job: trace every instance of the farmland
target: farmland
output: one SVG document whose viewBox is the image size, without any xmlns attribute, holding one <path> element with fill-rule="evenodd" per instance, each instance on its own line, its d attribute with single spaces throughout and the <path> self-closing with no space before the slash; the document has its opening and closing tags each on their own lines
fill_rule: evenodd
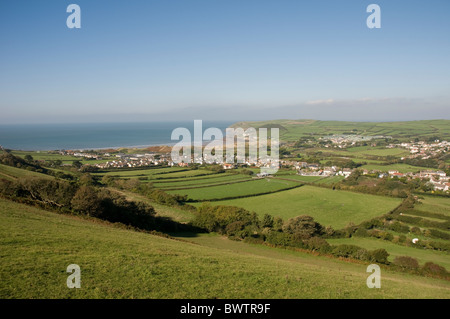
<svg viewBox="0 0 450 319">
<path fill-rule="evenodd" d="M 277 124 L 283 128 L 280 132 L 280 137 L 285 141 L 294 140 L 302 137 L 317 136 L 322 136 L 336 134 L 343 134 L 350 131 L 366 135 L 376 135 L 397 136 L 400 138 L 406 138 L 420 136 L 424 137 L 437 136 L 442 139 L 450 139 L 450 127 L 447 120 L 430 120 L 403 122 L 357 122 L 335 121 L 301 120 L 273 120 L 269 121 L 249 122 L 239 122 L 233 125 L 235 127 L 263 127 L 270 125 Z"/>
<path fill-rule="evenodd" d="M 300 215 L 308 215 L 313 217 L 321 224 L 335 228 L 341 228 L 352 222 L 356 224 L 388 212 L 401 203 L 399 199 L 347 192 L 343 191 L 334 191 L 329 189 L 310 186 L 302 186 L 302 187 L 282 192 L 254 197 L 214 202 L 213 205 L 227 205 L 243 207 L 248 210 L 253 211 L 260 215 L 269 214 L 286 219 Z"/>
<path fill-rule="evenodd" d="M 251 196 L 259 194 L 272 192 L 294 187 L 299 186 L 299 183 L 285 180 L 268 179 L 258 179 L 230 185 L 211 186 L 206 189 L 202 187 L 193 189 L 169 191 L 169 193 L 173 193 L 181 195 L 187 195 L 189 199 L 197 201 L 204 201 L 218 199 L 229 198 L 241 196 Z"/>
<path fill-rule="evenodd" d="M 379 247 L 382 245 L 390 254 L 389 260 L 392 261 L 398 256 L 409 256 L 415 258 L 422 264 L 429 261 L 432 261 L 441 265 L 447 268 L 450 268 L 450 258 L 449 254 L 445 252 L 433 251 L 426 251 L 428 250 L 412 247 L 408 247 L 399 245 L 389 242 L 384 241 L 381 244 L 379 239 L 369 238 L 351 237 L 353 238 L 335 239 L 330 239 L 327 241 L 331 244 L 351 244 L 366 248 L 367 249 L 373 249 Z"/>
<path fill-rule="evenodd" d="M 125 164 L 121 167 L 94 167 L 97 161 L 82 160 L 82 167 L 71 164 L 80 158 L 55 152 L 35 152 L 11 151 L 23 161 L 9 161 L 7 165 L 0 164 L 0 179 L 7 179 L 5 197 L 0 199 L 2 267 L 0 274 L 9 284 L 0 284 L 0 296 L 34 298 L 41 296 L 52 298 L 289 298 L 400 298 L 417 297 L 416 289 L 424 298 L 448 298 L 450 289 L 444 273 L 430 273 L 424 268 L 427 262 L 450 269 L 449 236 L 450 198 L 444 193 L 433 193 L 425 181 L 410 182 L 406 176 L 383 176 L 382 172 L 395 171 L 403 173 L 445 169 L 445 156 L 436 160 L 409 162 L 400 159 L 410 153 L 404 148 L 387 148 L 384 139 L 379 146 L 361 143 L 340 148 L 319 140 L 324 135 L 350 133 L 365 135 L 391 134 L 397 139 L 407 141 L 414 130 L 422 131 L 424 137 L 445 136 L 449 133 L 444 121 L 422 121 L 416 125 L 381 123 L 350 123 L 305 121 L 300 125 L 294 121 L 278 121 L 285 129 L 281 130 L 284 151 L 282 167 L 272 176 L 256 177 L 260 170 L 256 165 L 242 165 L 228 170 L 220 165 L 196 164 L 180 167 L 162 160 L 166 155 L 157 153 L 159 165 L 148 160 L 141 168 L 126 164 L 138 152 L 145 153 L 149 150 L 135 150 L 128 155 L 118 155 Z M 82 212 L 76 194 L 82 190 L 92 195 L 94 203 L 135 209 L 146 208 L 154 215 L 154 223 L 138 224 L 140 219 L 121 219 L 123 215 L 108 215 L 102 221 Z M 70 262 L 83 265 L 83 291 L 67 291 L 64 286 L 65 268 Z M 383 291 L 367 290 L 365 268 L 369 262 L 383 265 Z M 322 228 L 312 237 L 289 231 L 288 226 L 294 221 L 309 217 Z M 66 208 L 58 210 L 62 203 L 45 200 L 45 196 L 52 196 L 53 188 L 67 182 L 69 200 L 64 201 Z M 421 269 L 405 273 L 396 268 L 396 256 L 416 259 Z M 54 204 L 53 209 L 66 215 L 13 202 L 4 198 L 42 205 Z M 42 193 L 43 197 L 29 191 L 35 185 L 47 185 L 50 191 Z M 51 184 L 27 182 L 26 177 L 52 179 Z M 145 233 L 149 228 L 177 238 L 177 240 Z M 390 255 L 384 259 L 370 260 L 377 249 Z M 338 255 L 342 250 L 358 248 L 359 255 Z M 419 244 L 413 247 L 412 238 L 418 238 Z M 352 173 L 343 177 L 345 168 Z M 136 204 L 127 206 L 125 199 Z M 326 173 L 332 167 L 334 174 Z M 31 194 L 27 199 L 17 198 Z"/>
</svg>

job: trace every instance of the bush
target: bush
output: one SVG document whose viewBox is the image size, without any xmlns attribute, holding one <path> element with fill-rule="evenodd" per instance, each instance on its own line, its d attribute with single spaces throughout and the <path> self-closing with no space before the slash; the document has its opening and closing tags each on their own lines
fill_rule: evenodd
<svg viewBox="0 0 450 319">
<path fill-rule="evenodd" d="M 264 238 L 257 236 L 256 237 L 252 236 L 249 236 L 244 238 L 244 242 L 252 244 L 263 244 L 264 242 Z"/>
<path fill-rule="evenodd" d="M 247 226 L 252 225 L 256 228 L 259 223 L 258 219 L 255 213 L 251 213 L 243 208 L 232 206 L 226 206 L 222 205 L 216 206 L 212 206 L 208 203 L 204 203 L 198 208 L 193 221 L 193 225 L 197 227 L 202 228 L 210 232 L 215 231 L 223 234 L 228 233 L 231 235 L 237 235 L 237 233 L 241 231 Z"/>
<path fill-rule="evenodd" d="M 102 206 L 101 199 L 98 197 L 97 192 L 93 187 L 89 186 L 81 186 L 77 191 L 71 201 L 71 205 L 73 209 L 79 212 L 95 217 L 102 215 L 102 211 L 103 207 Z"/>
<path fill-rule="evenodd" d="M 311 216 L 301 215 L 303 216 L 298 216 L 290 219 L 284 224 L 282 228 L 283 232 L 288 233 L 292 235 L 299 240 L 308 239 L 316 235 L 320 235 L 323 231 L 323 227 L 319 223 L 315 222 Z"/>
<path fill-rule="evenodd" d="M 293 242 L 293 239 L 291 234 L 280 232 L 275 231 L 271 231 L 267 234 L 266 238 L 266 242 L 273 245 L 282 246 L 292 246 Z"/>
<path fill-rule="evenodd" d="M 404 269 L 417 269 L 419 268 L 419 264 L 417 260 L 417 259 L 407 256 L 396 256 L 393 263 L 398 266 Z"/>
<path fill-rule="evenodd" d="M 366 229 L 364 228 L 358 228 L 355 233 L 355 236 L 362 237 L 368 237 L 369 235 Z"/>
<path fill-rule="evenodd" d="M 438 265 L 431 262 L 426 262 L 421 269 L 422 272 L 426 274 L 430 274 L 435 275 L 442 277 L 446 277 L 449 275 L 448 274 L 447 270 L 443 267 Z"/>
<path fill-rule="evenodd" d="M 403 224 L 397 221 L 394 222 L 388 225 L 388 228 L 396 232 L 403 233 L 408 233 L 409 231 L 409 226 Z"/>
<path fill-rule="evenodd" d="M 341 257 L 358 259 L 363 260 L 367 260 L 368 254 L 367 250 L 363 248 L 353 245 L 341 244 L 343 245 L 339 245 L 332 248 L 331 252 L 334 256 Z"/>
<path fill-rule="evenodd" d="M 377 250 L 369 251 L 368 256 L 368 260 L 372 262 L 382 263 L 384 264 L 388 264 L 388 260 L 389 254 L 385 249 L 375 249 Z"/>
<path fill-rule="evenodd" d="M 331 247 L 327 241 L 322 238 L 318 237 L 313 237 L 306 241 L 305 240 L 306 247 L 311 250 L 314 251 L 318 251 L 322 253 L 326 253 L 330 251 L 331 249 Z"/>
<path fill-rule="evenodd" d="M 439 238 L 443 239 L 450 240 L 450 234 L 440 231 L 433 229 L 429 229 L 430 236 L 432 237 Z"/>
<path fill-rule="evenodd" d="M 417 235 L 421 235 L 422 233 L 419 227 L 413 226 L 415 227 L 412 227 L 410 231 L 412 231 L 410 232 Z"/>
</svg>

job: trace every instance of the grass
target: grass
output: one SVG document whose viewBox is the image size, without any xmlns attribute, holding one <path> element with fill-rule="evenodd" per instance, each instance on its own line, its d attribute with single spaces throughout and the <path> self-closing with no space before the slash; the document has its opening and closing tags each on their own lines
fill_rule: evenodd
<svg viewBox="0 0 450 319">
<path fill-rule="evenodd" d="M 147 198 L 146 196 L 127 191 L 123 190 L 119 190 L 115 188 L 109 188 L 110 191 L 118 193 L 125 196 L 127 200 L 144 202 L 152 206 L 155 210 L 157 216 L 167 217 L 178 222 L 183 223 L 189 222 L 193 219 L 194 215 L 191 211 L 184 210 L 179 208 L 165 206 L 154 202 Z"/>
<path fill-rule="evenodd" d="M 49 179 L 50 179 L 54 177 L 48 175 L 28 170 L 0 164 L 0 178 L 5 178 L 11 180 L 22 177 L 27 177 L 31 176 Z"/>
<path fill-rule="evenodd" d="M 304 176 L 295 174 L 291 174 L 287 175 L 287 174 L 285 175 L 281 175 L 277 176 L 277 177 L 285 179 L 294 180 L 298 181 L 312 183 L 310 182 L 315 182 L 319 180 L 325 178 L 322 176 Z"/>
<path fill-rule="evenodd" d="M 168 239 L 113 227 L 105 223 L 88 221 L 78 218 L 57 214 L 0 199 L 0 245 L 1 249 L 0 286 L 0 298 L 222 298 L 431 298 L 450 298 L 450 283 L 445 281 L 382 270 L 382 289 L 369 289 L 366 285 L 366 265 L 352 263 L 290 251 L 227 241 L 222 247 L 214 246 L 217 239 L 208 238 L 211 246 Z M 67 265 L 75 263 L 81 267 L 81 289 L 67 289 Z"/>
<path fill-rule="evenodd" d="M 384 147 L 383 148 L 379 148 L 369 147 L 365 146 L 367 147 L 356 147 L 348 148 L 347 151 L 353 155 L 358 154 L 356 155 L 362 156 L 366 155 L 371 156 L 379 156 L 383 157 L 388 156 L 393 156 L 400 157 L 410 154 L 408 153 L 410 152 L 405 149 L 399 148 L 393 148 L 389 149 Z"/>
<path fill-rule="evenodd" d="M 335 121 L 301 120 L 290 120 L 283 119 L 257 122 L 240 122 L 231 126 L 236 127 L 259 127 L 269 124 L 279 124 L 286 130 L 280 130 L 280 138 L 284 141 L 295 141 L 302 137 L 320 136 L 336 134 L 343 134 L 355 130 L 354 133 L 367 136 L 379 135 L 390 136 L 405 140 L 409 140 L 418 136 L 427 137 L 435 136 L 443 140 L 448 140 L 450 137 L 450 120 L 430 120 L 399 122 L 357 122 Z"/>
<path fill-rule="evenodd" d="M 189 199 L 198 200 L 208 200 L 226 198 L 238 196 L 249 196 L 262 193 L 280 190 L 298 185 L 299 183 L 294 181 L 290 181 L 267 178 L 262 179 L 255 179 L 247 182 L 225 185 L 205 187 L 192 189 L 168 191 L 168 193 L 183 195 L 187 195 Z"/>
<path fill-rule="evenodd" d="M 424 200 L 423 198 L 420 203 L 415 205 L 415 208 L 418 210 L 434 213 L 445 214 L 443 215 L 450 216 L 450 198 L 440 197 L 424 196 Z"/>
<path fill-rule="evenodd" d="M 302 186 L 302 187 L 277 193 L 253 197 L 221 201 L 212 203 L 215 205 L 227 205 L 243 207 L 248 210 L 253 211 L 260 215 L 269 214 L 287 219 L 301 215 L 308 215 L 313 217 L 320 223 L 325 226 L 331 226 L 336 229 L 344 228 L 350 221 L 357 224 L 369 219 L 379 216 L 388 212 L 401 203 L 400 199 L 343 191 L 334 190 L 311 186 Z"/>
<path fill-rule="evenodd" d="M 347 244 L 356 245 L 371 250 L 381 248 L 386 249 L 390 255 L 388 260 L 392 262 L 396 256 L 409 256 L 417 259 L 422 266 L 426 262 L 433 262 L 445 267 L 448 270 L 450 270 L 450 254 L 446 252 L 409 247 L 383 240 L 374 238 L 370 238 L 352 237 L 353 238 L 333 239 L 326 240 L 332 245 Z"/>
<path fill-rule="evenodd" d="M 372 164 L 368 164 L 360 167 L 362 169 L 373 170 L 377 170 L 381 171 L 386 172 L 390 170 L 396 170 L 400 172 L 401 173 L 414 172 L 418 172 L 422 170 L 429 170 L 429 168 L 423 167 L 414 166 L 406 164 L 400 164 L 382 165 Z"/>
<path fill-rule="evenodd" d="M 184 179 L 175 181 L 171 181 L 157 182 L 153 184 L 155 187 L 162 188 L 174 188 L 189 187 L 205 185 L 210 185 L 222 183 L 250 180 L 251 178 L 247 176 L 239 174 L 238 175 L 224 174 L 218 174 L 217 178 L 215 175 L 211 176 L 207 176 L 207 178 L 202 178 Z"/>
<path fill-rule="evenodd" d="M 122 177 L 131 177 L 148 176 L 160 174 L 170 172 L 174 172 L 187 170 L 185 168 L 171 167 L 162 167 L 164 168 L 154 167 L 156 168 L 136 169 L 125 169 L 111 170 L 104 173 L 93 173 L 93 175 L 97 175 L 101 176 L 108 175 Z"/>
<path fill-rule="evenodd" d="M 331 176 L 324 179 L 321 179 L 315 182 L 315 184 L 330 184 L 337 183 L 343 180 L 345 178 L 342 176 Z"/>
</svg>

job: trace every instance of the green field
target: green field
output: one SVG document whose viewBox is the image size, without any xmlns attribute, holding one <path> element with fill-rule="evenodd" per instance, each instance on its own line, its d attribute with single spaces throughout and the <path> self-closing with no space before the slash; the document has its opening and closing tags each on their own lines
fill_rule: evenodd
<svg viewBox="0 0 450 319">
<path fill-rule="evenodd" d="M 350 221 L 356 224 L 362 223 L 361 222 L 386 213 L 393 209 L 402 202 L 400 199 L 364 194 L 333 190 L 325 188 L 310 186 L 302 186 L 302 187 L 277 193 L 253 197 L 214 202 L 213 205 L 227 205 L 243 207 L 248 210 L 253 211 L 260 215 L 269 214 L 286 219 L 301 215 L 308 215 L 313 217 L 320 223 L 325 226 L 331 226 L 336 229 L 344 228 Z"/>
<path fill-rule="evenodd" d="M 300 184 L 294 181 L 290 181 L 267 178 L 257 179 L 249 181 L 235 184 L 215 186 L 207 187 L 203 187 L 192 189 L 168 191 L 168 193 L 183 195 L 187 195 L 189 199 L 198 200 L 209 200 L 234 197 L 239 196 L 249 196 L 263 193 L 276 191 L 292 187 Z"/>
<path fill-rule="evenodd" d="M 406 140 L 419 136 L 424 137 L 438 136 L 441 140 L 448 140 L 450 137 L 450 120 L 430 120 L 399 122 L 363 122 L 331 121 L 307 120 L 301 119 L 297 120 L 279 119 L 281 120 L 275 120 L 255 122 L 239 122 L 232 125 L 232 127 L 239 127 L 246 128 L 251 126 L 256 128 L 274 124 L 281 126 L 280 132 L 280 136 L 283 141 L 295 141 L 302 137 L 321 136 L 336 134 L 344 134 L 356 129 L 353 133 L 369 136 L 378 135 L 391 136 Z"/>
<path fill-rule="evenodd" d="M 324 179 L 321 179 L 314 183 L 317 184 L 330 184 L 337 183 L 343 180 L 345 178 L 342 176 L 331 176 Z"/>
<path fill-rule="evenodd" d="M 450 298 L 450 285 L 447 281 L 382 270 L 382 289 L 369 289 L 366 285 L 367 273 L 365 264 L 357 264 L 285 250 L 234 242 L 221 238 L 208 238 L 208 245 L 162 238 L 147 234 L 116 228 L 102 222 L 94 222 L 49 212 L 0 199 L 0 245 L 1 249 L 0 286 L 0 298 L 229 298 Z M 81 289 L 69 289 L 66 285 L 68 274 L 65 270 L 69 264 L 78 264 L 81 269 Z"/>
<path fill-rule="evenodd" d="M 345 150 L 353 155 L 360 156 L 360 155 L 377 156 L 385 157 L 386 156 L 394 156 L 399 157 L 404 156 L 409 154 L 409 151 L 405 149 L 401 148 L 376 148 L 368 146 L 365 146 L 361 147 L 352 147 Z"/>
<path fill-rule="evenodd" d="M 196 179 L 187 179 L 184 181 L 167 182 L 159 183 L 154 183 L 153 185 L 158 188 L 167 189 L 186 188 L 199 187 L 197 186 L 203 187 L 211 185 L 218 185 L 222 184 L 242 182 L 251 180 L 251 177 L 246 176 L 242 175 L 229 175 L 223 176 L 223 174 L 216 174 L 221 176 L 216 177 L 212 176 L 210 178 Z"/>
<path fill-rule="evenodd" d="M 0 165 L 0 178 L 10 179 L 9 180 L 22 177 L 27 177 L 31 176 L 50 179 L 50 178 L 54 178 L 48 175 L 23 169 L 13 167 L 1 164 Z"/>
<path fill-rule="evenodd" d="M 450 198 L 438 197 L 424 196 L 424 199 L 421 199 L 419 204 L 416 204 L 415 208 L 418 210 L 450 216 Z"/>
<path fill-rule="evenodd" d="M 315 182 L 324 178 L 324 176 L 305 176 L 294 174 L 290 174 L 288 175 L 283 175 L 277 176 L 277 177 L 288 180 L 293 180 L 310 183 L 313 182 Z"/>
<path fill-rule="evenodd" d="M 370 238 L 352 237 L 353 238 L 331 239 L 326 240 L 332 245 L 347 244 L 356 245 L 371 250 L 376 249 L 381 247 L 387 250 L 390 255 L 388 260 L 392 262 L 396 256 L 409 256 L 417 259 L 422 266 L 426 262 L 433 262 L 445 267 L 446 269 L 450 269 L 450 254 L 446 252 L 408 247 L 383 240 L 374 238 Z"/>
<path fill-rule="evenodd" d="M 423 167 L 414 166 L 406 164 L 402 164 L 382 165 L 372 164 L 369 164 L 361 166 L 361 169 L 374 170 L 376 170 L 386 172 L 390 170 L 396 170 L 400 172 L 401 173 L 414 172 L 418 172 L 422 170 L 429 170 L 429 168 Z"/>
</svg>

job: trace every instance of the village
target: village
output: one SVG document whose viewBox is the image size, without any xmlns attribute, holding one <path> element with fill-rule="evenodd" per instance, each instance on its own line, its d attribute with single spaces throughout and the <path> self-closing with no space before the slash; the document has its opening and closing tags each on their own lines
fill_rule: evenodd
<svg viewBox="0 0 450 319">
<path fill-rule="evenodd" d="M 404 148 L 410 151 L 410 155 L 401 159 L 410 158 L 428 159 L 442 154 L 448 152 L 450 147 L 450 142 L 436 140 L 432 143 L 428 143 L 424 141 L 413 142 L 409 143 L 391 144 L 388 145 L 387 148 Z"/>
</svg>

